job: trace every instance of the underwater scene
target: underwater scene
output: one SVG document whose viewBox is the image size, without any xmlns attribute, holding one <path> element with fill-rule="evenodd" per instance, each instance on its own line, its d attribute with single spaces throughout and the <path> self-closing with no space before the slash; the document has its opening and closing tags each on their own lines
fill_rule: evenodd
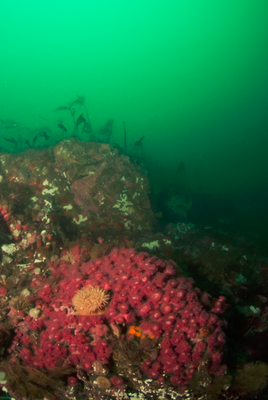
<svg viewBox="0 0 268 400">
<path fill-rule="evenodd" d="M 268 399 L 268 58 L 268 0 L 169 0 L 165 2 L 108 0 L 48 1 L 15 0 L 1 4 L 0 93 L 0 400 L 227 400 Z"/>
</svg>

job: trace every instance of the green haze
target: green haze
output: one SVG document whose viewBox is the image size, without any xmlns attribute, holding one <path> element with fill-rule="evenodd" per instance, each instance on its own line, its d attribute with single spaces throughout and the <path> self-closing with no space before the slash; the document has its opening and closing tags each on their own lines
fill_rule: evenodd
<svg viewBox="0 0 268 400">
<path fill-rule="evenodd" d="M 267 189 L 268 117 L 267 105 L 268 72 L 268 0 L 221 0 L 114 1 L 90 0 L 64 1 L 15 1 L 1 2 L 0 89 L 0 119 L 13 119 L 33 129 L 48 123 L 54 130 L 57 122 L 61 117 L 67 126 L 70 122 L 65 115 L 53 112 L 57 107 L 71 101 L 78 95 L 85 95 L 93 129 L 97 128 L 113 117 L 115 121 L 113 141 L 123 144 L 123 120 L 127 121 L 128 149 L 144 134 L 143 149 L 144 155 L 152 164 L 152 179 L 167 181 L 182 160 L 186 167 L 189 186 L 195 191 L 201 182 L 205 191 L 212 194 L 237 192 L 256 187 Z"/>
</svg>

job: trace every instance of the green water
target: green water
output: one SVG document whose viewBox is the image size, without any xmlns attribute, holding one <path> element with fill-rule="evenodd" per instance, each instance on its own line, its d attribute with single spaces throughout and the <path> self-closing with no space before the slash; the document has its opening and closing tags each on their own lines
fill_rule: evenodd
<svg viewBox="0 0 268 400">
<path fill-rule="evenodd" d="M 34 130 L 45 125 L 52 129 L 54 139 L 60 140 L 62 134 L 57 127 L 59 120 L 69 128 L 71 121 L 66 114 L 53 111 L 58 107 L 75 99 L 76 95 L 85 96 L 93 130 L 96 130 L 110 118 L 115 119 L 113 141 L 123 145 L 123 121 L 126 121 L 129 149 L 144 135 L 143 156 L 150 163 L 152 183 L 172 181 L 174 172 L 181 161 L 185 163 L 187 174 L 187 183 L 192 190 L 197 190 L 201 184 L 204 192 L 215 195 L 260 192 L 267 197 L 268 156 L 268 22 L 268 0 L 168 0 L 164 2 L 148 0 L 124 1 L 94 1 L 89 0 L 67 1 L 16 1 L 1 3 L 0 48 L 0 116 L 2 120 L 11 119 Z M 13 150 L 13 145 L 2 138 L 0 142 L 2 150 Z"/>
</svg>

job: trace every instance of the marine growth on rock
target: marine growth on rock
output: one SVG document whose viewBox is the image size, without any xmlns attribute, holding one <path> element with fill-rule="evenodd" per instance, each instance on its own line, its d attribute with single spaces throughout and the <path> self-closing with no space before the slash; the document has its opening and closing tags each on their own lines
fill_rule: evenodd
<svg viewBox="0 0 268 400">
<path fill-rule="evenodd" d="M 196 372 L 205 366 L 208 379 L 225 373 L 226 367 L 222 362 L 225 335 L 223 331 L 224 322 L 215 314 L 221 313 L 224 298 L 212 301 L 209 295 L 193 287 L 193 279 L 184 277 L 179 267 L 172 261 L 164 261 L 145 253 L 138 253 L 133 249 L 120 249 L 114 248 L 108 256 L 86 262 L 81 261 L 81 248 L 77 246 L 72 249 L 67 259 L 64 252 L 61 259 L 49 263 L 51 276 L 34 275 L 30 285 L 34 300 L 33 308 L 40 310 L 39 314 L 29 314 L 17 324 L 15 336 L 10 350 L 11 358 L 19 357 L 23 365 L 51 372 L 56 368 L 73 368 L 76 372 L 67 382 L 74 384 L 78 381 L 86 382 L 92 393 L 98 393 L 102 380 L 105 387 L 101 389 L 112 395 L 118 390 L 124 393 L 126 386 L 138 390 L 145 387 L 154 393 L 165 388 L 172 388 L 176 391 L 186 390 Z"/>
</svg>

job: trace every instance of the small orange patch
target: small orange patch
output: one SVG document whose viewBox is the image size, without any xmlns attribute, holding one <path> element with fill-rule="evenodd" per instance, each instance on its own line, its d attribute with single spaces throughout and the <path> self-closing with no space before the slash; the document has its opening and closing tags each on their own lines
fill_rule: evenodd
<svg viewBox="0 0 268 400">
<path fill-rule="evenodd" d="M 36 243 L 37 247 L 41 247 L 43 242 L 42 241 L 40 238 Z"/>
<path fill-rule="evenodd" d="M 28 252 L 28 257 L 31 258 L 33 257 L 34 253 L 34 251 L 32 250 L 28 250 L 27 254 Z"/>
<path fill-rule="evenodd" d="M 150 333 L 144 332 L 143 330 L 138 327 L 134 326 L 130 326 L 129 331 L 128 329 L 128 334 L 138 337 L 144 338 L 146 337 L 150 337 L 148 338 L 152 339 L 155 337 Z"/>
<path fill-rule="evenodd" d="M 34 163 L 30 163 L 29 166 L 30 169 L 34 169 L 35 167 Z"/>
<path fill-rule="evenodd" d="M 203 327 L 199 329 L 199 335 L 201 339 L 202 337 L 202 339 L 206 337 L 210 334 L 210 329 L 207 327 Z"/>
</svg>

